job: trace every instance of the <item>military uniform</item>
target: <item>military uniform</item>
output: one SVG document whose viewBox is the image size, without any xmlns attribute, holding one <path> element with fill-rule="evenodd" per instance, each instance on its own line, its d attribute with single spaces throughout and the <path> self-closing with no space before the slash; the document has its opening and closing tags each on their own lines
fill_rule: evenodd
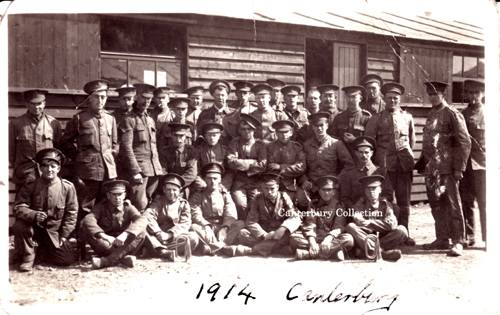
<svg viewBox="0 0 500 315">
<path fill-rule="evenodd" d="M 34 116 L 27 112 L 26 114 L 14 119 L 9 122 L 9 162 L 15 170 L 12 177 L 12 182 L 16 184 L 16 192 L 19 191 L 23 183 L 33 181 L 36 173 L 36 164 L 34 160 L 35 154 L 40 150 L 59 146 L 62 132 L 60 123 L 53 117 L 49 115 L 43 114 L 39 117 Z"/>
<path fill-rule="evenodd" d="M 274 92 L 276 97 L 272 97 L 270 104 L 271 108 L 276 111 L 283 111 L 286 105 L 281 99 L 281 88 L 283 88 L 286 84 L 286 82 L 278 79 L 272 78 L 270 78 L 266 80 L 267 84 L 272 87 L 272 89 Z"/>
<path fill-rule="evenodd" d="M 361 102 L 360 107 L 364 110 L 368 111 L 372 115 L 374 115 L 384 111 L 386 104 L 382 97 L 377 92 L 377 96 L 374 98 L 369 98 L 370 94 L 365 96 L 365 101 Z M 375 74 L 367 74 L 360 79 L 360 83 L 365 89 L 367 95 L 368 93 L 367 89 L 371 89 L 376 90 L 380 89 L 384 84 L 383 79 L 379 76 Z"/>
<path fill-rule="evenodd" d="M 263 256 L 267 256 L 273 253 L 279 252 L 282 247 L 288 245 L 290 234 L 296 231 L 299 227 L 301 223 L 300 217 L 293 203 L 286 193 L 278 192 L 275 202 L 265 197 L 262 193 L 257 195 L 251 204 L 246 221 L 247 229 L 242 229 L 238 237 L 241 244 L 246 246 L 253 247 L 253 251 Z M 281 239 L 277 240 L 273 239 L 265 240 L 264 237 L 267 233 L 275 231 L 281 227 L 286 229 L 285 233 Z"/>
<path fill-rule="evenodd" d="M 279 120 L 285 120 L 289 118 L 281 111 L 277 111 L 269 107 L 264 110 L 258 109 L 250 114 L 261 122 L 261 126 L 256 129 L 254 136 L 257 139 L 261 139 L 266 145 L 277 139 L 276 136 L 275 131 L 272 127 L 273 123 Z"/>
<path fill-rule="evenodd" d="M 345 111 L 338 114 L 334 119 L 327 132 L 331 136 L 344 141 L 344 137 L 345 133 L 349 133 L 356 137 L 363 136 L 365 133 L 365 128 L 371 118 L 371 114 L 364 110 L 360 109 L 352 114 L 350 111 Z M 345 143 L 348 148 L 350 147 L 349 143 Z"/>
<path fill-rule="evenodd" d="M 423 131 L 423 154 L 425 169 L 425 178 L 427 194 L 435 222 L 436 241 L 441 244 L 448 244 L 448 238 L 452 238 L 453 244 L 461 244 L 464 240 L 464 221 L 458 189 L 458 182 L 454 175 L 455 171 L 463 172 L 466 168 L 471 146 L 471 142 L 463 116 L 456 109 L 449 107 L 444 100 L 442 103 L 434 106 L 429 112 Z"/>
<path fill-rule="evenodd" d="M 205 187 L 204 181 L 200 178 L 201 170 L 205 165 L 209 163 L 216 162 L 224 166 L 225 170 L 222 180 L 222 184 L 224 188 L 229 191 L 232 185 L 234 176 L 233 172 L 229 170 L 228 160 L 229 150 L 226 146 L 224 146 L 218 143 L 213 146 L 211 146 L 207 143 L 205 141 L 202 145 L 195 149 L 194 154 L 194 158 L 197 162 L 197 168 L 198 172 L 196 180 L 197 183 L 203 182 L 202 186 Z"/>
<path fill-rule="evenodd" d="M 377 114 L 385 110 L 385 106 L 386 106 L 385 102 L 382 97 L 378 96 L 377 98 L 373 99 L 367 99 L 364 101 L 360 103 L 360 108 L 364 110 L 369 112 L 372 116 L 373 115 Z"/>
<path fill-rule="evenodd" d="M 160 100 L 160 98 L 165 98 L 167 101 L 163 104 L 157 104 L 157 106 L 151 110 L 149 115 L 153 120 L 156 126 L 155 130 L 156 130 L 157 135 L 155 136 L 159 139 L 160 133 L 165 125 L 173 121 L 175 117 L 174 113 L 167 104 L 168 104 L 170 87 L 159 87 L 152 91 L 153 95 L 156 100 Z"/>
</svg>

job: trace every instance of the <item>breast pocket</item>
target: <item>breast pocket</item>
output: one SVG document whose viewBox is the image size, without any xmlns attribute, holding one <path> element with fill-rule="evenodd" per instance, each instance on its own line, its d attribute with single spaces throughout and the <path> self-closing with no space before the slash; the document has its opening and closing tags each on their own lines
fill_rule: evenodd
<svg viewBox="0 0 500 315">
<path fill-rule="evenodd" d="M 146 128 L 143 126 L 137 126 L 135 130 L 134 131 L 134 142 L 146 142 L 148 138 Z"/>
<path fill-rule="evenodd" d="M 23 128 L 16 137 L 16 140 L 23 141 L 32 141 L 33 139 L 33 133 L 31 129 L 27 128 Z"/>
<path fill-rule="evenodd" d="M 94 130 L 92 129 L 81 129 L 79 132 L 79 137 L 78 137 L 80 145 L 84 145 L 84 146 L 93 144 L 93 140 Z"/>
<path fill-rule="evenodd" d="M 53 216 L 55 220 L 61 220 L 64 214 L 65 206 L 64 204 L 60 204 L 56 206 L 55 205 L 54 212 Z"/>
<path fill-rule="evenodd" d="M 48 141 L 52 142 L 53 140 L 53 131 L 51 130 L 45 130 L 43 134 L 43 139 L 44 141 Z"/>
</svg>

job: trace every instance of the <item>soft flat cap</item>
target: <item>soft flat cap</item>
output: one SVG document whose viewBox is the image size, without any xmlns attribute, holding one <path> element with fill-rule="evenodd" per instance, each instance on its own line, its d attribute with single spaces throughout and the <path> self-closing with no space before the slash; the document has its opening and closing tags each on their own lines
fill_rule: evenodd
<svg viewBox="0 0 500 315">
<path fill-rule="evenodd" d="M 381 186 L 383 181 L 385 180 L 385 177 L 381 175 L 372 175 L 370 176 L 361 177 L 359 180 L 359 182 L 365 187 L 374 187 Z"/>
<path fill-rule="evenodd" d="M 352 143 L 352 146 L 355 148 L 362 146 L 366 146 L 371 147 L 374 151 L 376 148 L 376 142 L 372 137 L 366 136 L 359 136 L 361 137 L 357 137 Z"/>
<path fill-rule="evenodd" d="M 281 178 L 282 180 L 282 176 L 278 174 L 274 173 L 266 172 L 268 173 L 262 173 L 259 175 L 259 179 L 262 183 L 267 184 L 278 184 L 279 186 L 280 180 Z"/>
<path fill-rule="evenodd" d="M 244 121 L 254 129 L 257 129 L 257 127 L 261 126 L 261 122 L 256 118 L 250 115 L 242 113 L 240 113 L 240 117 L 241 121 Z"/>
<path fill-rule="evenodd" d="M 194 86 L 185 90 L 184 93 L 188 95 L 189 96 L 198 96 L 203 95 L 204 87 L 202 86 Z"/>
<path fill-rule="evenodd" d="M 171 129 L 171 133 L 177 135 L 184 135 L 188 133 L 190 129 L 190 125 L 172 122 L 168 124 L 168 127 Z"/>
<path fill-rule="evenodd" d="M 204 124 L 202 128 L 202 133 L 204 134 L 207 132 L 214 132 L 212 131 L 222 132 L 224 129 L 223 125 L 216 122 L 208 122 Z"/>
<path fill-rule="evenodd" d="M 270 94 L 273 89 L 272 86 L 271 86 L 267 84 L 256 84 L 258 85 L 254 85 L 251 89 L 251 92 L 255 94 L 255 95 L 262 94 Z"/>
<path fill-rule="evenodd" d="M 322 111 L 319 111 L 319 112 L 312 114 L 308 116 L 308 120 L 310 121 L 312 125 L 317 125 L 322 124 L 326 122 L 328 122 L 329 116 L 330 118 L 330 113 Z"/>
<path fill-rule="evenodd" d="M 95 92 L 102 91 L 106 91 L 109 89 L 110 83 L 109 81 L 101 79 L 97 80 L 95 80 L 88 82 L 85 84 L 83 89 L 86 93 L 90 95 Z"/>
<path fill-rule="evenodd" d="M 286 132 L 295 128 L 295 124 L 293 121 L 289 120 L 279 120 L 273 123 L 272 124 L 272 128 L 276 130 L 274 131 Z"/>
<path fill-rule="evenodd" d="M 254 84 L 251 83 L 247 81 L 236 81 L 238 82 L 234 82 L 233 85 L 236 89 L 238 91 L 245 91 L 249 92 L 254 85 Z"/>
<path fill-rule="evenodd" d="M 275 78 L 270 78 L 266 80 L 266 83 L 270 85 L 272 88 L 273 89 L 279 90 L 286 85 L 286 82 Z"/>
<path fill-rule="evenodd" d="M 229 94 L 231 90 L 230 85 L 227 81 L 223 80 L 215 80 L 210 84 L 209 89 L 210 94 L 213 95 L 217 87 L 221 87 L 225 88 L 228 94 Z"/>
<path fill-rule="evenodd" d="M 114 90 L 119 94 L 119 97 L 134 97 L 136 94 L 136 88 L 132 86 L 128 87 L 121 87 Z"/>
<path fill-rule="evenodd" d="M 164 87 L 158 87 L 154 92 L 154 97 L 162 97 L 169 96 L 169 92 L 171 89 L 171 88 L 166 86 Z"/>
<path fill-rule="evenodd" d="M 398 83 L 394 83 L 390 82 L 392 83 L 387 83 L 382 86 L 381 89 L 382 94 L 386 95 L 384 94 L 391 92 L 396 93 L 400 95 L 403 95 L 405 91 L 405 87 L 402 85 Z"/>
<path fill-rule="evenodd" d="M 317 90 L 322 94 L 336 94 L 336 93 L 339 89 L 339 87 L 335 85 L 331 84 L 325 84 L 317 86 Z"/>
<path fill-rule="evenodd" d="M 301 88 L 298 86 L 291 85 L 287 85 L 281 89 L 281 93 L 284 95 L 299 95 L 301 91 Z"/>
<path fill-rule="evenodd" d="M 129 184 L 129 182 L 125 180 L 117 179 L 112 179 L 114 180 L 109 180 L 103 183 L 104 188 L 109 192 L 114 193 L 122 193 L 126 192 L 126 189 Z"/>
<path fill-rule="evenodd" d="M 152 85 L 143 83 L 137 83 L 133 85 L 135 86 L 137 90 L 137 94 L 139 94 L 143 96 L 144 97 L 153 97 L 156 89 L 156 87 Z"/>
<path fill-rule="evenodd" d="M 379 86 L 382 86 L 383 84 L 383 80 L 379 75 L 373 74 L 367 74 L 360 79 L 360 85 L 366 86 L 369 83 L 374 83 L 374 82 L 379 84 Z"/>
<path fill-rule="evenodd" d="M 356 94 L 362 95 L 363 91 L 364 91 L 364 87 L 362 86 L 355 85 L 353 86 L 347 86 L 342 88 L 342 91 L 344 91 L 346 95 L 358 95 Z"/>
<path fill-rule="evenodd" d="M 426 86 L 426 93 L 429 94 L 435 94 L 438 92 L 444 92 L 449 84 L 444 82 L 436 81 L 428 81 L 423 84 Z"/>
<path fill-rule="evenodd" d="M 52 160 L 56 162 L 60 165 L 64 162 L 64 154 L 59 150 L 55 148 L 46 148 L 48 149 L 43 149 L 37 152 L 35 156 L 35 160 L 40 164 L 42 164 L 45 162 Z"/>
<path fill-rule="evenodd" d="M 323 176 L 315 180 L 315 185 L 319 188 L 328 188 L 337 189 L 338 187 L 338 178 L 334 176 Z"/>
<path fill-rule="evenodd" d="M 171 184 L 176 185 L 181 188 L 185 185 L 185 181 L 184 180 L 180 175 L 173 173 L 169 173 L 167 174 L 162 176 L 161 181 L 162 179 L 162 185 Z"/>
<path fill-rule="evenodd" d="M 26 102 L 35 103 L 40 103 L 46 100 L 46 96 L 48 93 L 48 91 L 35 89 L 36 90 L 28 90 L 22 93 Z"/>
<path fill-rule="evenodd" d="M 189 102 L 190 104 L 190 99 L 188 98 L 182 97 L 178 97 L 176 98 L 172 98 L 169 103 L 169 106 L 173 108 L 188 108 Z"/>
<path fill-rule="evenodd" d="M 475 80 L 465 80 L 464 83 L 464 89 L 468 91 L 480 91 L 484 92 L 485 90 L 485 84 L 486 83 Z"/>
<path fill-rule="evenodd" d="M 204 176 L 205 175 L 208 173 L 214 173 L 221 174 L 221 176 L 224 172 L 224 168 L 221 164 L 216 162 L 211 162 L 213 163 L 208 163 L 202 167 L 201 172 Z"/>
</svg>

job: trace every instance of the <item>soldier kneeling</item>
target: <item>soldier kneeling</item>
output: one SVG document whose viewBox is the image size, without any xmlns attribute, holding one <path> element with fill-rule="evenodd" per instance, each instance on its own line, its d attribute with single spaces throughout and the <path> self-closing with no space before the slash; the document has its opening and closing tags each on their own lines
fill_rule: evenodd
<svg viewBox="0 0 500 315">
<path fill-rule="evenodd" d="M 354 206 L 354 211 L 353 222 L 348 225 L 346 231 L 353 236 L 357 248 L 364 250 L 366 241 L 366 256 L 371 256 L 376 251 L 375 242 L 371 239 L 365 240 L 369 234 L 374 234 L 379 233 L 379 239 L 382 252 L 382 258 L 386 260 L 391 260 L 398 261 L 401 257 L 401 251 L 395 248 L 406 240 L 408 233 L 405 227 L 397 224 L 397 219 L 394 214 L 392 204 L 384 198 L 380 196 L 382 190 L 381 185 L 385 178 L 381 175 L 373 175 L 360 178 L 359 180 L 365 188 L 365 197 L 361 198 Z"/>
<path fill-rule="evenodd" d="M 124 180 L 109 180 L 102 185 L 107 190 L 106 199 L 94 206 L 90 214 L 85 217 L 82 222 L 83 233 L 86 242 L 88 242 L 96 254 L 103 258 L 94 257 L 92 260 L 92 268 L 97 269 L 107 267 L 112 265 L 119 261 L 129 267 L 134 267 L 136 253 L 144 241 L 147 222 L 147 215 L 143 215 L 133 206 L 129 200 L 125 200 L 126 194 L 126 189 L 129 183 Z"/>
</svg>

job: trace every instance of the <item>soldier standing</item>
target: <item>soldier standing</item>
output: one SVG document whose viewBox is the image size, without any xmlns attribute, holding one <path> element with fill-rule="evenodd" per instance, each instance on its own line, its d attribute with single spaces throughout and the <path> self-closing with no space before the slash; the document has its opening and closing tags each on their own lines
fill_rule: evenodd
<svg viewBox="0 0 500 315">
<path fill-rule="evenodd" d="M 16 194 L 25 182 L 30 182 L 34 181 L 36 172 L 36 162 L 34 158 L 37 152 L 47 148 L 58 147 L 62 134 L 60 123 L 53 117 L 48 115 L 43 112 L 46 102 L 46 95 L 48 92 L 44 90 L 28 90 L 23 93 L 28 109 L 26 114 L 14 119 L 9 122 L 9 162 L 14 169 L 12 180 L 15 185 Z"/>
<path fill-rule="evenodd" d="M 339 88 L 338 86 L 331 84 L 326 84 L 317 86 L 318 91 L 321 93 L 321 98 L 320 111 L 328 112 L 330 115 L 328 121 L 328 125 L 330 126 L 337 115 L 341 112 L 338 108 L 336 104 L 338 97 L 336 93 L 338 92 Z"/>
<path fill-rule="evenodd" d="M 193 145 L 193 136 L 196 126 L 192 122 L 188 120 L 186 115 L 188 110 L 188 105 L 190 101 L 188 98 L 179 97 L 171 99 L 169 105 L 172 109 L 174 116 L 173 120 L 169 123 L 163 125 L 162 130 L 161 130 L 157 139 L 158 143 L 158 148 L 160 151 L 162 147 L 169 145 L 169 141 L 171 134 L 170 123 L 187 124 L 189 127 L 185 136 L 185 145 Z"/>
<path fill-rule="evenodd" d="M 154 90 L 153 95 L 154 97 L 151 103 L 156 103 L 157 105 L 151 111 L 150 116 L 156 124 L 156 127 L 157 139 L 164 125 L 174 120 L 174 114 L 168 105 L 170 101 L 169 91 L 172 89 L 169 87 L 159 87 Z"/>
<path fill-rule="evenodd" d="M 459 186 L 465 222 L 467 245 L 472 247 L 475 243 L 475 220 L 474 201 L 477 200 L 481 228 L 482 240 L 486 243 L 486 161 L 484 104 L 483 102 L 485 87 L 484 83 L 473 80 L 465 80 L 464 85 L 470 104 L 462 111 L 471 141 L 471 151 L 464 174 Z"/>
<path fill-rule="evenodd" d="M 147 84 L 134 84 L 137 90 L 136 101 L 133 106 L 132 112 L 126 116 L 120 126 L 121 134 L 121 147 L 120 154 L 125 168 L 128 172 L 128 178 L 130 183 L 130 200 L 135 207 L 142 213 L 151 200 L 153 194 L 158 186 L 159 176 L 163 174 L 158 157 L 158 153 L 156 145 L 156 127 L 152 118 L 148 115 L 147 110 L 152 99 L 155 87 Z"/>
<path fill-rule="evenodd" d="M 185 94 L 187 94 L 190 100 L 188 110 L 186 116 L 186 121 L 190 124 L 197 126 L 197 122 L 200 114 L 202 110 L 203 102 L 203 90 L 204 90 L 203 86 L 194 86 L 184 91 Z M 193 145 L 197 146 L 200 144 L 197 141 L 199 135 L 196 128 L 194 128 L 192 137 L 193 139 Z"/>
<path fill-rule="evenodd" d="M 386 169 L 387 173 L 395 192 L 397 203 L 400 209 L 398 219 L 398 223 L 405 226 L 409 232 L 409 215 L 414 162 L 413 149 L 416 140 L 413 116 L 400 108 L 400 100 L 405 90 L 404 86 L 396 83 L 388 83 L 382 86 L 382 93 L 385 97 L 386 108 L 381 112 L 372 116 L 365 130 L 365 135 L 375 138 L 378 145 L 374 159 L 375 164 Z M 410 236 L 405 241 L 405 245 L 414 246 L 415 242 Z"/>
<path fill-rule="evenodd" d="M 364 88 L 366 98 L 360 105 L 362 109 L 367 111 L 374 115 L 383 111 L 386 105 L 383 99 L 380 94 L 380 90 L 383 85 L 383 79 L 379 76 L 375 74 L 367 74 L 361 78 L 360 83 Z"/>
<path fill-rule="evenodd" d="M 312 114 L 316 113 L 316 112 L 320 111 L 321 101 L 321 94 L 317 88 L 315 88 L 310 90 L 307 94 L 306 105 L 306 109 Z"/>
<path fill-rule="evenodd" d="M 115 118 L 117 126 L 118 128 L 123 118 L 123 117 L 131 112 L 135 97 L 136 93 L 135 87 L 130 87 L 122 87 L 114 90 L 119 93 L 119 102 L 120 108 L 116 109 L 112 114 Z"/>
<path fill-rule="evenodd" d="M 284 97 L 285 103 L 286 104 L 283 112 L 287 115 L 288 119 L 294 122 L 296 126 L 296 130 L 294 140 L 299 141 L 297 142 L 302 143 L 308 138 L 313 135 L 312 131 L 308 128 L 309 126 L 308 118 L 307 117 L 311 114 L 305 109 L 298 107 L 298 97 L 301 91 L 300 87 L 296 86 L 289 85 L 282 88 L 281 92 Z"/>
<path fill-rule="evenodd" d="M 453 256 L 460 256 L 463 250 L 464 234 L 464 220 L 458 188 L 461 179 L 465 170 L 471 147 L 471 142 L 463 116 L 456 109 L 449 107 L 445 100 L 447 83 L 436 82 L 425 82 L 426 92 L 429 96 L 432 106 L 427 118 L 424 128 L 422 159 L 425 166 L 425 178 L 427 194 L 435 224 L 436 240 L 429 244 L 424 244 L 424 249 L 448 249 L 450 236 L 453 244 L 449 254 Z"/>
<path fill-rule="evenodd" d="M 237 97 L 237 101 L 236 101 L 231 104 L 231 108 L 246 114 L 249 114 L 255 110 L 256 110 L 257 106 L 254 102 L 250 102 L 251 89 L 254 85 L 252 83 L 245 81 L 238 81 L 233 83 L 233 85 L 236 89 L 235 93 Z"/>
<path fill-rule="evenodd" d="M 272 78 L 266 79 L 266 83 L 272 87 L 271 94 L 270 106 L 274 109 L 273 110 L 281 111 L 284 109 L 285 105 L 282 100 L 281 88 L 283 88 L 286 84 L 287 83 L 283 81 L 278 79 Z"/>
</svg>

